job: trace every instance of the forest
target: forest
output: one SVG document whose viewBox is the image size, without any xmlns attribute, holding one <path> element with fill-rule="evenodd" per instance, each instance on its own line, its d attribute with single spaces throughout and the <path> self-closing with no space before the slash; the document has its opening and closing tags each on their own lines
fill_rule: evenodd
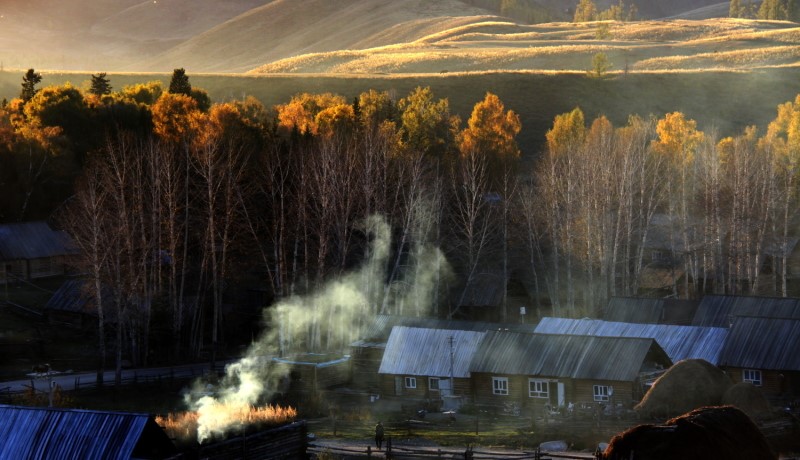
<svg viewBox="0 0 800 460">
<path fill-rule="evenodd" d="M 390 289 L 370 289 L 364 313 L 462 317 L 467 287 L 485 273 L 522 282 L 533 310 L 574 317 L 592 315 L 612 296 L 639 296 L 647 270 L 668 269 L 673 274 L 658 294 L 690 299 L 707 292 L 794 295 L 787 266 L 797 240 L 797 170 L 800 157 L 800 97 L 777 107 L 774 120 L 765 127 L 748 127 L 732 138 L 698 130 L 697 122 L 676 111 L 661 117 L 631 115 L 627 123 L 618 127 L 602 116 L 587 121 L 579 108 L 556 117 L 532 166 L 522 161 L 516 139 L 523 128 L 517 115 L 492 93 L 476 103 L 467 121 L 452 114 L 448 103 L 423 86 L 399 97 L 387 91 L 365 91 L 351 101 L 332 93 L 300 93 L 270 108 L 254 98 L 213 103 L 203 89 L 193 87 L 183 69 L 176 69 L 167 89 L 158 82 L 134 84 L 115 91 L 106 73 L 94 74 L 87 90 L 68 84 L 36 88 L 42 77 L 32 69 L 24 76 L 20 97 L 3 103 L 0 113 L 0 222 L 45 219 L 70 233 L 81 253 L 74 263 L 97 306 L 100 354 L 120 364 L 124 351 L 135 364 L 146 364 L 154 347 L 174 359 L 196 357 L 211 343 L 212 361 L 218 345 L 233 340 L 239 332 L 228 320 L 249 291 L 261 293 L 259 307 L 313 291 L 359 266 L 376 240 L 367 224 L 374 215 L 386 220 L 393 235 L 380 284 L 413 292 L 416 266 L 432 245 L 441 249 L 446 261 L 436 266 L 434 296 L 424 302 L 397 302 Z M 319 323 L 329 321 L 324 312 L 313 320 L 302 347 L 312 350 L 337 349 L 353 337 L 331 337 Z M 498 319 L 513 318 L 504 292 Z"/>
</svg>

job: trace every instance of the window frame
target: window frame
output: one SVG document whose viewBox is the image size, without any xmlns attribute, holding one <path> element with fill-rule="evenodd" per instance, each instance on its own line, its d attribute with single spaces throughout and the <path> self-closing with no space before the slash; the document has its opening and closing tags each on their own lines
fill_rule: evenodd
<svg viewBox="0 0 800 460">
<path fill-rule="evenodd" d="M 596 402 L 609 402 L 611 397 L 611 388 L 609 385 L 595 384 L 593 387 L 593 400 Z"/>
<path fill-rule="evenodd" d="M 428 383 L 428 387 L 430 391 L 440 391 L 440 388 L 439 383 L 441 379 L 438 377 L 429 377 Z M 434 385 L 434 381 L 435 383 L 435 388 Z"/>
<path fill-rule="evenodd" d="M 407 376 L 405 377 L 404 378 L 404 387 L 407 389 L 416 389 L 417 387 L 417 381 L 416 377 L 412 376 Z"/>
<path fill-rule="evenodd" d="M 509 381 L 508 377 L 496 377 L 492 376 L 492 389 L 493 395 L 502 396 L 509 396 Z"/>
<path fill-rule="evenodd" d="M 742 379 L 744 383 L 750 383 L 754 385 L 759 387 L 763 385 L 763 374 L 761 370 L 757 369 L 742 369 Z"/>
<path fill-rule="evenodd" d="M 528 383 L 529 398 L 549 399 L 550 396 L 549 391 L 549 381 L 544 379 L 529 378 Z M 532 388 L 533 383 L 541 389 L 537 391 Z"/>
</svg>

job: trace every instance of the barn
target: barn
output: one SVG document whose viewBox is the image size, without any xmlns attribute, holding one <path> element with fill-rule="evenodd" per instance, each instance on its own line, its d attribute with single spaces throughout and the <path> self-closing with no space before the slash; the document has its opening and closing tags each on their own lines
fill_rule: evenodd
<svg viewBox="0 0 800 460">
<path fill-rule="evenodd" d="M 481 343 L 470 365 L 470 370 L 476 403 L 480 405 L 503 406 L 512 404 L 532 410 L 545 406 L 565 406 L 569 403 L 610 404 L 630 407 L 644 395 L 644 386 L 640 376 L 668 367 L 673 363 L 655 340 L 647 338 L 597 337 L 569 335 L 531 334 L 509 332 L 488 332 Z"/>
<path fill-rule="evenodd" d="M 0 224 L 0 283 L 5 283 L 23 280 L 28 281 L 39 278 L 62 275 L 66 273 L 68 257 L 77 253 L 71 239 L 66 232 L 54 230 L 44 221 Z"/>
<path fill-rule="evenodd" d="M 439 400 L 443 397 L 450 396 L 468 397 L 471 393 L 469 366 L 480 342 L 486 333 L 481 331 L 473 331 L 417 328 L 398 326 L 392 329 L 379 370 L 382 394 L 420 400 Z"/>
<path fill-rule="evenodd" d="M 108 459 L 160 459 L 172 457 L 177 453 L 175 446 L 164 431 L 155 421 L 153 416 L 144 414 L 13 406 L 0 405 L 0 450 L 0 459 L 40 459 L 44 458 L 61 459 L 103 460 Z"/>
<path fill-rule="evenodd" d="M 719 366 L 724 369 L 735 383 L 748 382 L 761 389 L 765 397 L 774 402 L 790 401 L 800 397 L 800 323 L 800 319 L 782 318 L 765 318 L 741 316 L 735 318 L 727 339 L 721 353 Z"/>
</svg>

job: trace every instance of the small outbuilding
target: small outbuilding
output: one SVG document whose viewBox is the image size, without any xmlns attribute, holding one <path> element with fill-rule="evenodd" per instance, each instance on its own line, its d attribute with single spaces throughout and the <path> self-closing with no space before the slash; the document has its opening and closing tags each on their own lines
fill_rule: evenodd
<svg viewBox="0 0 800 460">
<path fill-rule="evenodd" d="M 153 415 L 130 413 L 14 406 L 0 405 L 0 459 L 79 459 L 83 460 L 128 459 L 162 459 L 172 457 L 177 453 L 176 448 L 165 432 L 155 421 Z"/>
<path fill-rule="evenodd" d="M 4 283 L 20 281 L 29 281 L 34 279 L 66 274 L 68 257 L 78 253 L 69 235 L 65 231 L 54 230 L 44 221 L 0 224 L 0 283 Z"/>
</svg>

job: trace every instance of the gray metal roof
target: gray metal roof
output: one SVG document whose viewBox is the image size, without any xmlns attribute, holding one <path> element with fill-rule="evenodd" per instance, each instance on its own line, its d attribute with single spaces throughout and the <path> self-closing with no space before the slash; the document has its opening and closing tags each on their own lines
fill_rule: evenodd
<svg viewBox="0 0 800 460">
<path fill-rule="evenodd" d="M 579 335 L 609 337 L 627 337 L 654 338 L 674 363 L 684 359 L 703 359 L 713 364 L 718 364 L 721 351 L 728 333 L 728 329 L 720 328 L 654 324 L 641 324 L 585 319 L 575 319 L 547 317 L 542 319 L 536 328 L 535 333 Z"/>
<path fill-rule="evenodd" d="M 650 350 L 660 363 L 669 366 L 671 362 L 664 352 L 653 339 L 637 338 L 597 337 L 570 335 L 529 334 L 510 332 L 487 332 L 470 366 L 470 371 L 512 375 L 525 375 L 560 378 L 629 381 L 635 380 L 643 366 Z"/>
<path fill-rule="evenodd" d="M 702 299 L 692 322 L 695 326 L 729 327 L 737 316 L 748 316 L 770 318 L 779 318 L 800 319 L 800 299 L 792 298 L 762 297 L 707 295 Z"/>
<path fill-rule="evenodd" d="M 77 253 L 69 236 L 66 232 L 51 229 L 45 221 L 35 221 L 31 222 L 0 224 L 0 260 L 17 260 L 44 258 Z"/>
<path fill-rule="evenodd" d="M 449 338 L 453 337 L 453 376 L 457 378 L 469 378 L 469 365 L 485 332 L 416 328 L 397 326 L 392 329 L 378 372 L 384 374 L 427 376 L 436 376 L 443 377 L 450 376 L 450 358 L 451 350 Z"/>
<path fill-rule="evenodd" d="M 505 277 L 499 273 L 480 273 L 474 275 L 467 285 L 465 285 L 463 298 L 459 301 L 459 306 L 488 307 L 496 307 L 501 305 L 506 288 L 507 283 Z"/>
<path fill-rule="evenodd" d="M 85 282 L 82 280 L 67 280 L 62 284 L 48 301 L 44 308 L 47 310 L 54 310 L 88 314 L 91 315 L 97 315 L 97 309 L 94 303 L 94 297 L 83 290 Z"/>
<path fill-rule="evenodd" d="M 721 354 L 720 365 L 725 366 L 758 369 L 794 371 L 800 371 L 800 319 L 788 319 L 745 317 L 736 317 Z"/>
<path fill-rule="evenodd" d="M 54 409 L 0 405 L 0 459 L 71 459 L 92 460 L 141 458 L 153 450 L 168 453 L 175 450 L 170 440 L 150 415 L 67 409 Z"/>
<path fill-rule="evenodd" d="M 531 325 L 485 322 L 468 321 L 460 320 L 448 320 L 435 318 L 421 317 L 414 317 L 391 315 L 377 315 L 371 324 L 368 325 L 362 334 L 362 339 L 366 342 L 377 342 L 388 339 L 393 327 L 400 326 L 434 329 L 461 330 L 468 331 L 511 330 L 533 332 L 533 326 Z"/>
<path fill-rule="evenodd" d="M 603 313 L 603 318 L 609 321 L 620 321 L 634 323 L 658 323 L 663 319 L 664 313 L 664 299 L 654 298 L 612 297 L 609 302 Z"/>
</svg>

